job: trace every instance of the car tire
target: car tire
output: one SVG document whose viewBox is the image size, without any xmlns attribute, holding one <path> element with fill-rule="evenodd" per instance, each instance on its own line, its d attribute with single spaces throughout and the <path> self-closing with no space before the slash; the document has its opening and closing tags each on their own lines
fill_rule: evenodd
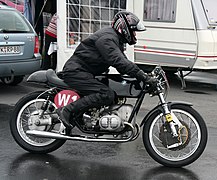
<svg viewBox="0 0 217 180">
<path fill-rule="evenodd" d="M 24 78 L 24 76 L 12 76 L 10 77 L 5 77 L 1 78 L 1 80 L 4 84 L 14 86 L 22 82 Z"/>
</svg>

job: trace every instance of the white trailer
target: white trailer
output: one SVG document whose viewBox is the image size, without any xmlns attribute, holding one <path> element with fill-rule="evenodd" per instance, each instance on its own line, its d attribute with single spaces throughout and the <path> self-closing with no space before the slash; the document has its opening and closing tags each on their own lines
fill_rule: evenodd
<svg viewBox="0 0 217 180">
<path fill-rule="evenodd" d="M 217 32 L 216 28 L 217 24 L 217 13 L 214 11 L 217 6 L 217 0 L 148 0 L 144 0 L 142 3 L 138 1 L 131 1 L 132 5 L 130 10 L 134 10 L 144 22 L 147 28 L 146 32 L 138 34 L 139 43 L 132 49 L 135 62 L 141 64 L 161 64 L 162 66 L 187 69 L 201 69 L 206 70 L 213 69 L 217 69 Z"/>
<path fill-rule="evenodd" d="M 217 0 L 65 0 L 67 1 L 57 0 L 58 26 L 57 55 L 57 71 L 61 70 L 66 60 L 73 54 L 74 50 L 81 40 L 97 30 L 110 24 L 113 16 L 118 11 L 126 9 L 136 14 L 142 20 L 147 29 L 147 31 L 137 34 L 138 43 L 134 46 L 127 46 L 126 53 L 129 59 L 142 66 L 159 64 L 172 71 L 193 70 L 217 70 L 217 14 L 215 10 L 217 6 Z"/>
</svg>

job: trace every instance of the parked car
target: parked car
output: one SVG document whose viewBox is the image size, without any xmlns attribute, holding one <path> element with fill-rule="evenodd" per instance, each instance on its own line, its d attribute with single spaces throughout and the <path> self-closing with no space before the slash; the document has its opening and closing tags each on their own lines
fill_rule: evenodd
<svg viewBox="0 0 217 180">
<path fill-rule="evenodd" d="M 16 85 L 22 81 L 25 75 L 30 74 L 35 71 L 39 70 L 41 66 L 41 60 L 42 58 L 39 52 L 39 41 L 38 37 L 33 28 L 26 18 L 17 10 L 8 6 L 0 5 L 0 78 L 3 83 L 11 85 Z"/>
</svg>

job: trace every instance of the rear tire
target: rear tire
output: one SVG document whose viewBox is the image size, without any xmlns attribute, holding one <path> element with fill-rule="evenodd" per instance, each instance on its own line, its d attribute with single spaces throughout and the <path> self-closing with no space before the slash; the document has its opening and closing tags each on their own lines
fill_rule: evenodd
<svg viewBox="0 0 217 180">
<path fill-rule="evenodd" d="M 163 127 L 164 127 L 165 121 L 163 117 L 163 113 L 159 110 L 160 111 L 154 111 L 153 113 L 144 125 L 143 130 L 143 142 L 147 151 L 151 157 L 159 163 L 165 166 L 172 167 L 180 167 L 185 166 L 192 163 L 200 157 L 204 150 L 206 146 L 207 140 L 207 130 L 206 125 L 202 117 L 192 107 L 184 105 L 172 105 L 171 110 L 176 116 L 185 128 L 180 131 L 179 138 L 181 139 L 184 137 L 186 141 L 182 141 L 183 144 L 177 147 L 169 149 L 165 144 L 166 144 L 172 139 L 169 134 L 168 131 L 162 131 Z M 187 133 L 182 134 L 182 130 Z"/>
<path fill-rule="evenodd" d="M 13 137 L 18 144 L 24 149 L 32 153 L 48 153 L 54 151 L 60 147 L 64 144 L 66 140 L 60 140 L 45 138 L 39 138 L 26 134 L 26 130 L 29 130 L 35 128 L 38 130 L 42 130 L 46 129 L 42 126 L 33 125 L 29 125 L 30 118 L 38 115 L 37 113 L 41 110 L 37 107 L 36 103 L 43 103 L 43 101 L 46 101 L 47 96 L 46 94 L 42 96 L 41 95 L 39 99 L 36 98 L 43 92 L 34 92 L 25 96 L 16 103 L 15 107 L 11 116 L 10 123 L 10 129 Z M 46 117 L 44 118 L 48 118 L 50 117 Z M 33 104 L 33 106 L 30 105 Z M 45 115 L 48 116 L 50 115 Z"/>
</svg>

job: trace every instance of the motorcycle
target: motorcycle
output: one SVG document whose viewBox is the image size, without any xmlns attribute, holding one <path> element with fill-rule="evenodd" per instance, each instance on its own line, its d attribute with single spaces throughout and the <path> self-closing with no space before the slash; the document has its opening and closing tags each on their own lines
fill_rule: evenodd
<svg viewBox="0 0 217 180">
<path fill-rule="evenodd" d="M 74 129 L 70 130 L 64 126 L 56 113 L 56 109 L 75 101 L 80 98 L 79 93 L 69 87 L 58 76 L 52 69 L 38 71 L 30 75 L 27 82 L 45 83 L 48 88 L 44 91 L 34 92 L 26 95 L 17 102 L 11 117 L 10 124 L 11 133 L 16 142 L 24 149 L 33 153 L 49 153 L 56 150 L 64 144 L 66 140 L 93 142 L 125 143 L 133 141 L 138 138 L 141 132 L 141 128 L 143 128 L 142 137 L 145 148 L 151 157 L 160 164 L 170 167 L 180 167 L 188 165 L 198 159 L 205 149 L 207 141 L 207 127 L 201 115 L 193 108 L 191 103 L 183 102 L 166 102 L 166 96 L 169 89 L 169 84 L 164 71 L 160 66 L 156 66 L 150 74 L 158 80 L 156 86 L 151 87 L 133 78 L 116 74 L 105 74 L 95 78 L 111 87 L 116 93 L 116 104 L 109 106 L 105 106 L 98 109 L 94 108 L 90 109 L 82 114 L 78 114 L 73 122 Z M 159 97 L 159 104 L 145 115 L 144 119 L 138 125 L 136 117 L 142 105 L 146 94 Z M 136 99 L 134 104 L 126 102 L 130 99 Z M 75 132 L 74 128 L 78 129 Z"/>
</svg>

